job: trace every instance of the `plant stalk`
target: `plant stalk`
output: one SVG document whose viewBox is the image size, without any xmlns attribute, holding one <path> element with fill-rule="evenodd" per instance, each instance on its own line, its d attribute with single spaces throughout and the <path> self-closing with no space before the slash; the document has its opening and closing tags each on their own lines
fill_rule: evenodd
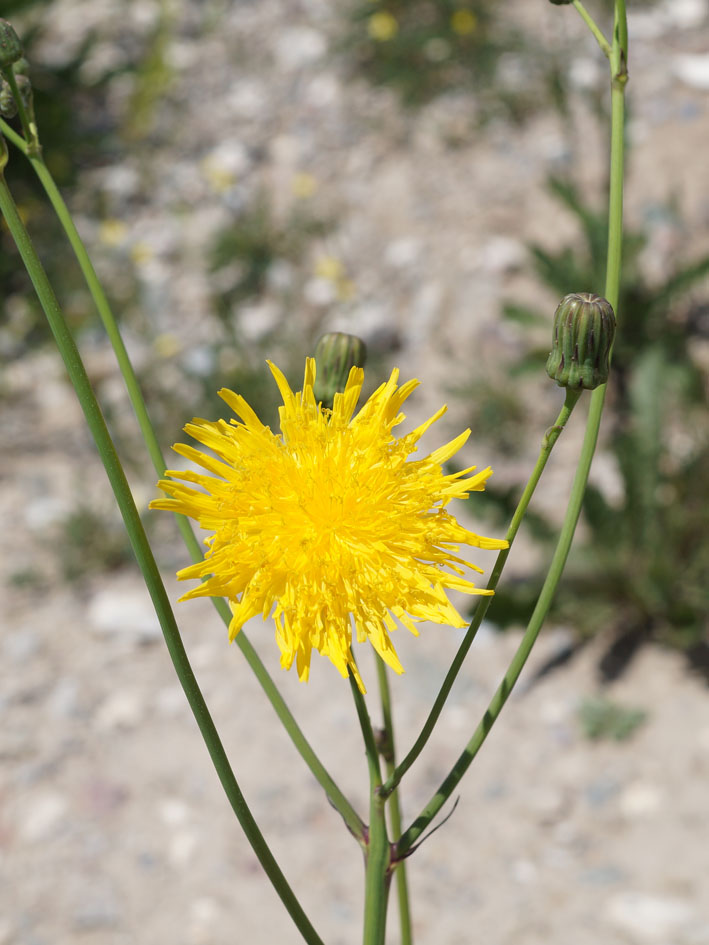
<svg viewBox="0 0 709 945">
<path fill-rule="evenodd" d="M 599 46 L 606 58 L 610 59 L 612 51 L 611 46 L 602 31 L 597 25 L 580 0 L 573 0 L 573 5 L 579 13 L 597 41 Z"/>
<path fill-rule="evenodd" d="M 395 771 L 396 753 L 391 696 L 387 668 L 383 660 L 377 655 L 376 660 L 383 719 L 383 746 L 380 750 L 385 763 L 385 768 L 388 778 L 393 777 Z M 395 876 L 397 891 L 401 945 L 413 945 L 413 935 L 406 869 L 406 860 L 402 860 L 395 866 Z M 398 789 L 394 789 L 389 795 L 389 813 L 392 842 L 396 843 L 402 834 L 402 822 Z M 385 797 L 380 788 L 380 796 Z"/>
<path fill-rule="evenodd" d="M 46 316 L 101 458 L 118 505 L 134 552 L 157 614 L 170 656 L 219 778 L 231 805 L 257 857 L 305 941 L 313 945 L 324 945 L 307 917 L 274 858 L 241 792 L 183 646 L 171 607 L 123 469 L 74 341 L 68 329 L 53 290 L 34 248 L 5 181 L 4 175 L 0 174 L 0 210 L 14 239 Z"/>
<path fill-rule="evenodd" d="M 365 895 L 363 933 L 363 945 L 385 945 L 386 922 L 391 873 L 391 845 L 388 838 L 385 811 L 385 801 L 379 793 L 382 782 L 379 755 L 371 722 L 364 698 L 351 672 L 349 680 L 362 733 L 368 765 L 370 785 L 370 820 L 365 851 Z"/>
<path fill-rule="evenodd" d="M 393 773 L 389 773 L 380 793 L 386 797 L 391 794 L 422 751 L 432 733 L 456 678 L 481 624 L 493 599 L 492 595 L 479 597 L 472 621 L 449 669 L 427 719 L 417 739 L 409 752 Z M 512 545 L 552 450 L 567 422 L 580 396 L 580 391 L 567 391 L 565 401 L 554 425 L 545 432 L 537 461 L 516 508 L 505 537 L 509 544 L 507 548 L 500 550 L 487 585 L 488 590 L 495 590 L 511 550 Z"/>
<path fill-rule="evenodd" d="M 64 200 L 43 158 L 41 150 L 31 153 L 25 140 L 0 118 L 0 131 L 27 156 L 44 189 L 67 236 L 114 351 L 128 395 L 153 465 L 160 479 L 165 475 L 166 464 L 133 367 L 108 299 Z M 331 804 L 340 814 L 351 833 L 362 844 L 364 835 L 364 823 L 315 753 L 291 712 L 279 690 L 243 629 L 236 637 L 236 642 L 295 747 L 325 792 Z M 193 562 L 202 560 L 203 552 L 186 516 L 175 514 L 178 529 Z M 222 598 L 212 598 L 213 604 L 225 625 L 229 625 L 231 614 L 227 604 Z"/>
<path fill-rule="evenodd" d="M 396 849 L 396 859 L 407 853 L 428 826 L 459 783 L 490 731 L 518 678 L 546 617 L 567 559 L 580 513 L 591 464 L 597 441 L 605 395 L 606 385 L 600 385 L 592 394 L 583 445 L 560 535 L 544 584 L 520 645 L 502 681 L 468 744 L 432 798 L 400 839 Z M 611 78 L 611 131 L 607 269 L 606 273 L 605 296 L 618 316 L 622 253 L 625 99 L 628 42 L 625 0 L 615 0 L 615 12 L 612 54 L 610 58 Z"/>
</svg>

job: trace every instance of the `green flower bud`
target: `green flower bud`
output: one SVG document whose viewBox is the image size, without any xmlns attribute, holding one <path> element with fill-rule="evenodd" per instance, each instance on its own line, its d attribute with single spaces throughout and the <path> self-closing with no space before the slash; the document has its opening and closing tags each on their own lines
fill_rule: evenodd
<svg viewBox="0 0 709 945">
<path fill-rule="evenodd" d="M 13 65 L 13 72 L 17 75 L 21 74 L 23 75 L 27 75 L 29 68 L 29 62 L 23 57 L 16 61 Z"/>
<path fill-rule="evenodd" d="M 17 113 L 17 106 L 9 84 L 4 80 L 0 80 L 0 116 L 6 119 L 13 119 Z"/>
<path fill-rule="evenodd" d="M 315 399 L 328 408 L 332 407 L 335 394 L 344 390 L 351 368 L 355 366 L 363 367 L 366 360 L 366 347 L 363 341 L 354 335 L 337 332 L 322 335 L 316 346 L 315 357 L 317 370 L 314 388 Z"/>
<path fill-rule="evenodd" d="M 10 66 L 23 57 L 23 49 L 18 37 L 14 29 L 10 23 L 4 19 L 0 19 L 0 68 L 4 69 Z"/>
<path fill-rule="evenodd" d="M 615 317 L 611 304 L 605 299 L 591 293 L 571 293 L 563 299 L 554 314 L 553 346 L 546 365 L 547 374 L 559 385 L 575 390 L 592 390 L 607 381 L 609 370 L 609 356 L 615 332 Z"/>
</svg>

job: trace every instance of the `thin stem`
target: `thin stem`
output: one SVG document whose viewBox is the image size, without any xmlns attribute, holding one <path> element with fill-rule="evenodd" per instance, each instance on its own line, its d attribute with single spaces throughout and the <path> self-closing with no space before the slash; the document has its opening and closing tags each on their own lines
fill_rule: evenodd
<svg viewBox="0 0 709 945">
<path fill-rule="evenodd" d="M 0 119 L 0 131 L 29 158 L 62 225 L 73 250 L 112 346 L 135 414 L 154 467 L 159 477 L 164 476 L 166 464 L 140 388 L 139 383 L 109 302 L 69 211 L 41 154 L 29 157 L 26 142 L 9 126 Z M 236 642 L 296 748 L 333 805 L 343 818 L 349 830 L 359 842 L 363 842 L 364 825 L 361 819 L 316 755 L 296 721 L 277 687 L 243 629 L 236 638 Z M 185 516 L 175 514 L 177 525 L 192 560 L 196 562 L 202 560 L 203 552 Z M 213 604 L 227 627 L 231 619 L 229 607 L 222 598 L 212 598 Z"/>
<path fill-rule="evenodd" d="M 605 296 L 617 312 L 620 290 L 623 229 L 623 195 L 625 148 L 625 90 L 628 79 L 627 65 L 628 53 L 627 19 L 624 0 L 616 0 L 615 13 L 613 51 L 611 59 L 611 131 L 608 240 Z"/>
<path fill-rule="evenodd" d="M 381 751 L 385 764 L 387 778 L 393 777 L 396 763 L 396 751 L 392 709 L 387 667 L 382 659 L 377 655 L 376 660 L 383 719 L 383 747 Z M 396 864 L 395 872 L 401 936 L 401 945 L 412 945 L 413 938 L 405 859 Z M 397 842 L 402 834 L 402 822 L 398 789 L 394 789 L 390 794 L 389 802 L 391 837 L 393 842 Z"/>
<path fill-rule="evenodd" d="M 601 30 L 595 22 L 584 6 L 581 0 L 573 0 L 573 5 L 577 10 L 586 23 L 593 35 L 596 39 L 600 48 L 606 57 L 610 59 L 612 50 L 610 44 Z"/>
<path fill-rule="evenodd" d="M 567 559 L 580 513 L 591 464 L 597 441 L 605 395 L 606 386 L 602 385 L 593 391 L 582 449 L 559 539 L 539 597 L 520 645 L 502 681 L 468 744 L 433 797 L 401 838 L 396 849 L 397 859 L 408 851 L 431 822 L 462 778 L 490 731 L 520 674 L 546 616 Z M 623 215 L 624 128 L 625 108 L 624 92 L 627 79 L 627 22 L 624 0 L 616 0 L 613 45 L 611 60 L 611 168 L 609 194 L 609 215 L 608 252 L 605 295 L 617 313 L 620 285 Z"/>
<path fill-rule="evenodd" d="M 382 783 L 378 752 L 374 733 L 364 697 L 360 691 L 352 674 L 350 672 L 349 679 L 352 693 L 363 738 L 371 783 L 374 788 L 380 788 Z"/>
<path fill-rule="evenodd" d="M 493 599 L 491 595 L 480 597 L 471 623 L 450 667 L 427 719 L 417 739 L 409 752 L 393 773 L 389 774 L 381 793 L 386 797 L 394 790 L 424 748 L 433 730 L 471 645 Z M 545 433 L 537 462 L 516 508 L 505 537 L 510 545 L 499 552 L 486 589 L 495 591 L 517 533 L 553 448 L 567 422 L 580 395 L 580 391 L 567 391 L 565 402 L 554 425 Z"/>
<path fill-rule="evenodd" d="M 48 321 L 95 442 L 111 485 L 136 557 L 157 614 L 173 664 L 227 797 L 257 857 L 304 939 L 312 945 L 324 945 L 308 919 L 273 856 L 250 811 L 237 782 L 183 646 L 170 604 L 122 467 L 74 341 L 67 327 L 55 295 L 20 217 L 4 178 L 0 174 L 0 210 L 16 243 Z"/>
<path fill-rule="evenodd" d="M 350 672 L 349 680 L 362 733 L 368 764 L 370 784 L 370 820 L 365 855 L 365 898 L 363 932 L 363 945 L 384 945 L 388 901 L 391 873 L 391 845 L 388 838 L 385 814 L 385 801 L 378 792 L 382 783 L 378 752 L 375 738 L 366 704 L 354 678 Z"/>
</svg>

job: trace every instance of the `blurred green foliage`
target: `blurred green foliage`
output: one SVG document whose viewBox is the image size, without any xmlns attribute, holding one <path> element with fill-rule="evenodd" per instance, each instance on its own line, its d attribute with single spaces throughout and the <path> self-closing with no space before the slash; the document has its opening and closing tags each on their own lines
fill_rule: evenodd
<svg viewBox="0 0 709 945">
<path fill-rule="evenodd" d="M 700 664 L 709 650 L 709 521 L 709 408 L 707 366 L 696 356 L 700 345 L 709 343 L 709 302 L 691 291 L 709 275 L 709 255 L 679 266 L 658 285 L 650 284 L 640 266 L 640 255 L 647 242 L 647 233 L 629 230 L 625 237 L 618 333 L 614 350 L 608 394 L 607 447 L 615 458 L 623 493 L 616 499 L 590 484 L 582 508 L 589 536 L 573 550 L 552 613 L 552 620 L 570 623 L 583 638 L 611 629 L 614 641 L 601 668 L 608 678 L 617 674 L 641 643 L 652 638 L 683 649 Z M 599 291 L 603 286 L 606 245 L 606 215 L 587 206 L 571 182 L 553 178 L 550 191 L 577 220 L 583 240 L 553 253 L 536 244 L 530 248 L 538 279 L 561 297 L 571 291 Z M 521 618 L 544 575 L 537 574 L 518 584 L 498 590 L 493 617 L 503 625 Z M 529 326 L 550 324 L 550 319 L 535 310 L 518 304 L 505 307 L 505 317 Z M 549 351 L 547 346 L 534 348 L 516 365 L 519 369 L 542 365 Z M 508 493 L 497 501 L 511 515 L 517 494 Z"/>
<path fill-rule="evenodd" d="M 577 715 L 583 734 L 588 738 L 593 740 L 610 739 L 617 741 L 623 741 L 631 737 L 634 733 L 647 719 L 647 714 L 643 709 L 625 707 L 603 696 L 584 699 L 578 707 Z"/>
<path fill-rule="evenodd" d="M 61 524 L 58 546 L 61 550 L 60 561 L 63 577 L 68 581 L 75 581 L 93 574 L 100 574 L 129 564 L 134 560 L 124 525 L 115 510 L 105 511 L 83 502 L 76 506 Z"/>
<path fill-rule="evenodd" d="M 467 3 L 454 0 L 364 0 L 353 7 L 343 45 L 347 48 L 362 73 L 374 84 L 390 85 L 396 89 L 407 104 L 421 104 L 443 91 L 467 85 L 474 81 L 491 76 L 502 48 L 498 40 L 492 38 L 493 6 L 488 0 L 473 0 Z"/>
<path fill-rule="evenodd" d="M 445 93 L 474 92 L 472 116 L 476 125 L 498 117 L 521 121 L 541 108 L 563 108 L 567 97 L 565 70 L 566 58 L 562 59 L 556 50 L 545 47 L 515 26 L 504 5 L 492 0 L 355 0 L 344 23 L 339 48 L 348 57 L 356 72 L 373 84 L 393 88 L 406 106 L 420 106 Z"/>
<path fill-rule="evenodd" d="M 214 241 L 209 254 L 209 266 L 214 278 L 215 291 L 212 296 L 216 312 L 229 330 L 233 331 L 232 317 L 235 306 L 262 294 L 267 287 L 269 275 L 277 263 L 297 264 L 302 260 L 313 238 L 324 236 L 333 224 L 314 215 L 299 201 L 284 221 L 277 220 L 267 194 L 263 191 L 256 194 L 248 204 L 235 213 L 231 224 L 222 229 Z"/>
</svg>

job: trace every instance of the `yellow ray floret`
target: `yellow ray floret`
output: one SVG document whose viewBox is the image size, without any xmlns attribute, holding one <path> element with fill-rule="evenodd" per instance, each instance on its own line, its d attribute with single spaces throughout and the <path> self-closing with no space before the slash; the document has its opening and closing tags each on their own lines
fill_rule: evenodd
<svg viewBox="0 0 709 945">
<path fill-rule="evenodd" d="M 404 418 L 400 407 L 419 383 L 415 379 L 399 386 L 396 369 L 355 414 L 364 376 L 361 368 L 352 368 L 344 392 L 335 395 L 332 410 L 324 409 L 314 398 L 315 360 L 307 359 L 303 390 L 293 393 L 280 369 L 268 362 L 283 399 L 279 436 L 263 424 L 242 397 L 226 389 L 219 393 L 237 417 L 229 422 L 195 419 L 184 429 L 211 453 L 180 444 L 173 449 L 207 472 L 169 471 L 158 486 L 170 497 L 153 501 L 150 508 L 171 510 L 192 517 L 209 532 L 205 559 L 178 572 L 178 578 L 203 581 L 182 597 L 225 596 L 231 605 L 230 640 L 252 616 L 274 617 L 282 667 L 290 668 L 295 660 L 300 679 L 307 680 L 313 649 L 328 657 L 345 678 L 350 670 L 364 692 L 352 653 L 353 631 L 358 643 L 368 640 L 383 660 L 399 674 L 403 671 L 390 637 L 397 620 L 415 634 L 417 622 L 430 621 L 462 628 L 466 623 L 447 598 L 447 590 L 488 595 L 465 577 L 463 568 L 481 570 L 457 555 L 462 544 L 497 550 L 508 546 L 505 541 L 476 535 L 459 524 L 446 508 L 452 498 L 465 499 L 471 491 L 482 491 L 492 469 L 475 472 L 476 466 L 447 476 L 441 467 L 467 440 L 469 430 L 422 459 L 409 459 L 424 432 L 444 413 L 444 409 L 400 439 L 391 432 Z"/>
</svg>

